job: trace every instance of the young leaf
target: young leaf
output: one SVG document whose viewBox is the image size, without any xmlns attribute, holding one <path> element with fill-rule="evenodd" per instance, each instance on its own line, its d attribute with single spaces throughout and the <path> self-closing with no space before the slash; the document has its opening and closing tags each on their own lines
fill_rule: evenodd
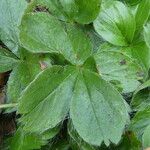
<svg viewBox="0 0 150 150">
<path fill-rule="evenodd" d="M 40 135 L 33 133 L 27 133 L 21 128 L 19 128 L 16 132 L 14 136 L 10 140 L 10 150 L 27 150 L 40 149 L 41 147 L 42 146 L 47 144 L 49 139 L 51 139 L 57 134 L 59 130 L 56 128 L 49 130 L 44 133 Z"/>
<path fill-rule="evenodd" d="M 133 61 L 132 59 L 123 53 L 119 51 L 112 51 L 108 50 L 108 51 L 99 50 L 98 53 L 96 53 L 94 57 L 96 62 L 97 68 L 99 72 L 100 75 L 106 80 L 111 81 L 116 80 L 120 82 L 122 84 L 123 90 L 124 93 L 131 92 L 135 90 L 139 85 L 140 84 L 138 80 L 143 78 L 142 77 L 141 74 L 143 74 L 143 71 L 139 65 L 134 62 Z"/>
<path fill-rule="evenodd" d="M 141 0 L 140 4 L 138 5 L 138 9 L 137 9 L 135 18 L 136 22 L 136 28 L 139 29 L 143 27 L 143 26 L 146 22 L 147 21 L 150 14 L 150 1 L 148 0 Z"/>
<path fill-rule="evenodd" d="M 71 67 L 63 69 L 62 67 L 53 67 L 45 70 L 38 75 L 27 87 L 23 92 L 19 100 L 20 101 L 19 106 L 19 113 L 23 115 L 20 121 L 24 124 L 24 129 L 28 131 L 41 133 L 48 129 L 52 128 L 54 127 L 64 119 L 67 114 L 69 110 L 69 106 L 70 100 L 72 96 L 72 91 L 74 84 L 76 76 L 75 69 Z"/>
<path fill-rule="evenodd" d="M 109 5 L 111 6 L 107 8 L 103 10 L 102 10 L 97 18 L 94 22 L 94 26 L 96 31 L 107 41 L 115 45 L 122 46 L 126 46 L 131 43 L 134 36 L 134 34 L 136 26 L 135 19 L 128 7 L 123 4 L 123 3 L 116 1 L 114 1 L 113 4 Z"/>
<path fill-rule="evenodd" d="M 0 73 L 9 71 L 13 69 L 17 64 L 19 60 L 18 60 L 16 56 L 7 50 L 2 48 L 0 48 Z"/>
<path fill-rule="evenodd" d="M 102 79 L 101 78 L 101 77 L 96 74 L 86 70 L 82 70 L 84 71 L 80 73 L 77 78 L 71 103 L 71 107 L 70 112 L 72 121 L 75 128 L 78 133 L 83 139 L 85 141 L 90 144 L 98 146 L 100 146 L 103 141 L 104 141 L 106 145 L 109 145 L 111 141 L 112 142 L 116 144 L 118 143 L 121 138 L 125 125 L 126 124 L 128 119 L 129 119 L 126 105 L 123 99 L 119 93 L 108 83 Z"/>
<path fill-rule="evenodd" d="M 150 23 L 148 23 L 144 28 L 144 35 L 146 43 L 150 49 Z"/>
<path fill-rule="evenodd" d="M 27 8 L 27 4 L 26 0 L 1 0 L 0 9 L 0 19 L 1 17 L 0 26 L 0 38 L 7 47 L 15 53 L 17 53 L 19 42 L 18 36 L 19 34 L 18 26 L 19 26 L 23 15 L 26 8 Z"/>
<path fill-rule="evenodd" d="M 66 25 L 66 32 L 64 29 L 62 25 L 57 19 L 50 15 L 45 13 L 30 13 L 25 16 L 21 26 L 21 31 L 20 35 L 22 46 L 28 50 L 35 53 L 58 53 L 63 54 L 64 57 L 74 64 L 83 64 L 86 59 L 90 56 L 92 47 L 89 40 L 80 29 L 76 26 L 70 25 Z"/>
</svg>

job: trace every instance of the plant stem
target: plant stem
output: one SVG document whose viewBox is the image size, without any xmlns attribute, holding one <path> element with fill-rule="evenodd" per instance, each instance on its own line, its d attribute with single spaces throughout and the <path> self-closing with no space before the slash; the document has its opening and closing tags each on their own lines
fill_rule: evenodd
<svg viewBox="0 0 150 150">
<path fill-rule="evenodd" d="M 17 103 L 13 103 L 11 104 L 1 104 L 0 106 L 0 110 L 2 108 L 6 108 L 15 107 L 19 104 Z"/>
</svg>

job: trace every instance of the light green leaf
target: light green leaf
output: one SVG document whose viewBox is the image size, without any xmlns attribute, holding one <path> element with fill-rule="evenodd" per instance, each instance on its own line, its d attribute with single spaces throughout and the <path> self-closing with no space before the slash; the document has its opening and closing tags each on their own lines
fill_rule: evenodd
<svg viewBox="0 0 150 150">
<path fill-rule="evenodd" d="M 77 22 L 83 24 L 87 24 L 92 22 L 97 16 L 99 12 L 100 8 L 101 0 L 88 0 L 88 4 L 86 1 L 82 0 L 62 0 L 58 1 L 58 0 L 53 1 L 43 0 L 38 0 L 37 4 L 39 4 L 47 7 L 51 13 L 59 18 L 59 19 L 71 22 L 72 21 Z"/>
<path fill-rule="evenodd" d="M 112 142 L 116 144 L 118 143 L 121 138 L 124 128 L 126 123 L 129 118 L 127 110 L 126 104 L 122 97 L 110 84 L 105 81 L 98 75 L 89 71 L 85 70 L 78 75 L 77 80 L 74 89 L 74 91 L 71 103 L 71 108 L 70 112 L 72 121 L 74 126 L 78 133 L 83 139 L 85 141 L 90 144 L 100 146 L 103 141 L 104 141 L 106 145 L 109 145 L 111 141 Z"/>
<path fill-rule="evenodd" d="M 130 44 L 131 43 L 134 36 L 134 34 L 136 26 L 135 19 L 128 7 L 123 4 L 123 3 L 116 1 L 115 1 L 109 7 L 105 9 L 100 12 L 98 17 L 97 18 L 94 22 L 94 26 L 96 31 L 106 40 L 111 43 L 115 45 L 122 46 L 126 46 Z"/>
<path fill-rule="evenodd" d="M 145 148 L 149 148 L 150 146 L 150 125 L 145 129 L 142 139 L 144 149 Z"/>
<path fill-rule="evenodd" d="M 26 0 L 1 0 L 0 9 L 0 19 L 1 17 L 0 26 L 0 38 L 7 47 L 15 53 L 17 53 L 19 42 L 18 36 L 19 34 L 18 26 L 19 26 L 23 15 L 25 10 L 27 6 L 27 4 Z"/>
<path fill-rule="evenodd" d="M 150 49 L 150 23 L 148 23 L 144 28 L 144 35 L 146 43 Z"/>
<path fill-rule="evenodd" d="M 46 13 L 30 13 L 25 16 L 22 23 L 21 28 L 21 33 L 20 35 L 22 46 L 28 50 L 35 53 L 56 53 L 63 54 L 66 59 L 75 64 L 83 64 L 86 59 L 90 56 L 92 47 L 89 40 L 79 27 L 72 25 L 66 25 L 66 31 L 63 26 L 57 19 L 50 15 Z"/>
<path fill-rule="evenodd" d="M 64 68 L 64 69 L 60 67 L 53 67 L 45 70 L 38 75 L 27 87 L 23 92 L 20 98 L 19 99 L 20 103 L 19 104 L 19 113 L 23 115 L 20 121 L 24 124 L 24 129 L 28 131 L 37 132 L 39 133 L 54 127 L 62 121 L 64 120 L 69 110 L 69 106 L 70 100 L 72 96 L 72 92 L 74 83 L 75 82 L 76 74 L 74 67 Z"/>
<path fill-rule="evenodd" d="M 131 92 L 133 92 L 139 85 L 140 84 L 138 80 L 142 79 L 141 73 L 143 76 L 143 71 L 140 66 L 133 61 L 133 59 L 132 59 L 123 53 L 119 51 L 107 50 L 109 51 L 103 51 L 99 50 L 97 54 L 94 56 L 99 73 L 102 77 L 104 79 L 108 81 L 118 81 L 121 83 L 123 90 L 124 93 Z"/>
<path fill-rule="evenodd" d="M 13 69 L 17 64 L 19 61 L 15 55 L 9 51 L 5 49 L 1 48 L 0 49 L 0 73 L 9 71 Z"/>
<path fill-rule="evenodd" d="M 52 139 L 58 132 L 59 131 L 58 128 L 55 128 L 47 131 L 40 135 L 33 133 L 27 133 L 21 128 L 19 128 L 16 132 L 14 136 L 14 137 L 11 138 L 10 143 L 10 150 L 26 150 L 41 149 L 42 146 L 47 144 L 49 139 Z"/>
<path fill-rule="evenodd" d="M 150 14 L 150 0 L 141 0 L 140 4 L 139 4 L 137 9 L 135 18 L 136 22 L 136 27 L 138 30 L 143 27 L 143 26 L 146 22 L 147 21 Z"/>
</svg>

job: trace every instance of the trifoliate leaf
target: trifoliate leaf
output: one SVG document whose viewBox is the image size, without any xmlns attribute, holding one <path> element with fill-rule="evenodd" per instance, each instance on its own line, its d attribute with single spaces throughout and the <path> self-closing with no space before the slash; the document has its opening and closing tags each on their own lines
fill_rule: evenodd
<svg viewBox="0 0 150 150">
<path fill-rule="evenodd" d="M 122 85 L 123 91 L 125 93 L 134 91 L 139 85 L 140 84 L 138 80 L 142 79 L 143 71 L 139 65 L 132 61 L 134 60 L 123 53 L 119 51 L 103 51 L 99 50 L 97 54 L 94 56 L 99 73 L 102 77 L 104 79 L 108 81 L 112 81 L 115 80 L 119 81 Z"/>
<path fill-rule="evenodd" d="M 118 143 L 121 138 L 125 125 L 126 124 L 128 119 L 128 115 L 127 108 L 125 102 L 122 97 L 110 84 L 105 81 L 98 75 L 89 71 L 85 70 L 83 70 L 78 76 L 77 78 L 71 103 L 71 111 L 70 109 L 71 117 L 72 121 L 75 128 L 78 133 L 83 139 L 85 141 L 90 144 L 100 146 L 103 141 L 104 141 L 106 145 L 109 145 L 111 141 L 112 142 L 116 144 Z"/>
<path fill-rule="evenodd" d="M 77 26 L 71 25 L 66 25 L 66 31 L 63 26 L 57 19 L 50 15 L 46 13 L 30 13 L 25 16 L 22 22 L 21 29 L 21 33 L 20 35 L 22 46 L 28 50 L 35 53 L 56 53 L 63 54 L 64 57 L 74 64 L 83 64 L 86 59 L 90 56 L 92 47 L 89 40 L 83 32 Z"/>
<path fill-rule="evenodd" d="M 0 49 L 0 73 L 12 70 L 17 64 L 18 62 L 19 64 L 19 61 L 15 55 L 9 51 L 5 49 L 1 48 Z"/>
<path fill-rule="evenodd" d="M 107 41 L 115 45 L 122 46 L 126 46 L 130 44 L 131 43 L 134 36 L 134 34 L 136 26 L 135 19 L 128 7 L 123 4 L 123 3 L 116 1 L 115 1 L 109 7 L 105 9 L 100 12 L 98 17 L 97 18 L 94 22 L 94 26 L 96 31 Z"/>
<path fill-rule="evenodd" d="M 0 19 L 1 17 L 0 26 L 0 38 L 7 47 L 15 53 L 17 53 L 19 43 L 18 34 L 19 36 L 19 31 L 18 26 L 19 26 L 23 15 L 26 8 L 27 8 L 27 4 L 26 0 L 1 0 L 0 9 Z"/>
<path fill-rule="evenodd" d="M 27 131 L 36 132 L 40 133 L 45 131 L 46 130 L 54 127 L 62 121 L 64 120 L 69 110 L 70 102 L 70 100 L 72 96 L 72 92 L 74 84 L 76 77 L 76 73 L 74 67 L 68 68 L 68 67 L 64 69 L 61 67 L 53 67 L 45 70 L 38 75 L 27 87 L 23 92 L 20 98 L 19 99 L 20 103 L 19 104 L 19 113 L 23 115 L 20 121 L 24 124 L 24 129 Z"/>
</svg>

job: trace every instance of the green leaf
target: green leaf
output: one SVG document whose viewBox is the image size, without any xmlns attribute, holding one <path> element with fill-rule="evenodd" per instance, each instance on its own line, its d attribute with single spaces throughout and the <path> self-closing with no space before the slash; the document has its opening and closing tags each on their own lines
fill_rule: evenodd
<svg viewBox="0 0 150 150">
<path fill-rule="evenodd" d="M 150 49 L 150 23 L 148 23 L 144 28 L 144 36 L 146 43 Z"/>
<path fill-rule="evenodd" d="M 145 130 L 143 135 L 142 140 L 144 148 L 149 148 L 150 146 L 150 124 Z"/>
<path fill-rule="evenodd" d="M 139 139 L 143 138 L 142 137 L 142 133 L 143 135 L 145 128 L 146 130 L 146 127 L 150 125 L 150 105 L 148 105 L 145 109 L 138 112 L 137 113 L 132 120 L 131 124 L 130 125 L 130 129 L 135 132 Z"/>
<path fill-rule="evenodd" d="M 24 129 L 27 131 L 36 132 L 40 133 L 45 131 L 46 130 L 54 127 L 62 121 L 64 120 L 69 110 L 69 106 L 70 100 L 72 96 L 72 92 L 74 83 L 75 82 L 76 74 L 74 67 L 69 68 L 55 67 L 57 66 L 50 68 L 49 68 L 40 73 L 27 87 L 23 92 L 20 98 L 19 99 L 20 103 L 19 104 L 19 113 L 23 115 L 20 121 L 24 124 Z"/>
<path fill-rule="evenodd" d="M 102 51 L 100 50 L 96 53 L 94 57 L 96 62 L 97 68 L 99 72 L 99 73 L 102 77 L 104 79 L 108 81 L 118 81 L 122 84 L 123 92 L 126 93 L 134 91 L 139 85 L 140 84 L 138 80 L 142 79 L 141 74 L 143 75 L 143 71 L 139 65 L 134 62 L 132 58 L 129 57 L 123 53 L 119 51 L 112 50 L 103 51 L 103 48 Z"/>
<path fill-rule="evenodd" d="M 94 22 L 94 26 L 96 31 L 107 41 L 115 45 L 122 46 L 126 46 L 130 44 L 131 43 L 134 36 L 134 34 L 136 26 L 135 19 L 128 7 L 123 4 L 123 3 L 116 1 L 115 1 L 109 7 L 105 9 L 100 12 L 98 17 L 97 18 Z"/>
<path fill-rule="evenodd" d="M 126 53 L 128 50 L 131 54 L 131 57 L 135 59 L 136 61 L 137 59 L 137 63 L 139 63 L 143 69 L 143 71 L 144 69 L 147 73 L 150 67 L 150 49 L 149 49 L 144 41 L 142 41 L 140 42 L 135 44 L 125 49 L 124 52 L 126 49 Z"/>
<path fill-rule="evenodd" d="M 37 4 L 39 4 L 47 7 L 51 13 L 59 18 L 59 19 L 71 22 L 72 21 L 77 22 L 83 24 L 88 24 L 95 20 L 99 12 L 100 8 L 101 0 L 88 0 L 88 4 L 86 1 L 82 0 L 69 0 L 71 1 L 66 0 L 62 0 L 58 1 L 58 0 L 53 1 L 43 0 L 38 0 Z"/>
<path fill-rule="evenodd" d="M 0 49 L 0 73 L 9 71 L 13 69 L 17 64 L 19 61 L 15 55 L 9 51 L 5 49 L 1 48 Z"/>
<path fill-rule="evenodd" d="M 71 44 L 73 49 L 73 54 L 71 54 L 75 56 L 75 61 L 74 59 L 75 64 L 79 64 L 80 65 L 84 63 L 87 58 L 91 56 L 92 52 L 91 52 L 92 50 L 92 46 L 89 39 L 87 37 L 78 26 L 67 25 L 66 28 L 66 33 L 67 33 Z"/>
<path fill-rule="evenodd" d="M 21 62 L 14 68 L 9 77 L 9 79 L 7 83 L 7 102 L 10 103 L 16 103 L 20 95 L 20 94 L 25 87 L 34 79 L 36 75 L 42 71 L 42 69 L 40 67 L 40 63 L 43 62 L 42 58 L 40 58 L 40 55 L 35 55 L 25 50 L 22 49 L 20 50 Z"/>
<path fill-rule="evenodd" d="M 83 24 L 87 24 L 91 22 L 95 19 L 96 19 L 96 18 L 98 14 L 99 13 L 101 0 L 90 0 L 87 2 L 84 0 L 77 0 L 75 1 L 78 8 L 78 11 L 75 16 L 75 21 L 76 21 Z"/>
<path fill-rule="evenodd" d="M 78 149 L 83 150 L 94 150 L 96 149 L 92 146 L 83 141 L 84 140 L 80 137 L 79 136 L 77 132 L 76 132 L 74 127 L 73 126 L 72 122 L 70 121 L 68 124 L 68 131 L 70 138 L 70 143 L 72 150 L 80 150 Z"/>
<path fill-rule="evenodd" d="M 101 77 L 96 74 L 86 70 L 84 70 L 78 75 L 74 90 L 74 92 L 71 103 L 71 109 L 70 111 L 73 124 L 78 133 L 83 139 L 85 141 L 90 144 L 100 146 L 103 141 L 104 141 L 106 145 L 109 145 L 111 141 L 112 142 L 116 144 L 120 141 L 125 125 L 126 124 L 128 119 L 129 119 L 126 104 L 121 95 L 108 83 L 102 79 L 101 78 Z"/>
<path fill-rule="evenodd" d="M 18 26 L 20 25 L 22 17 L 27 6 L 27 4 L 26 0 L 1 0 L 0 11 L 0 19 L 1 17 L 0 26 L 0 38 L 7 47 L 15 53 L 17 53 L 19 42 L 18 36 L 19 34 Z"/>
<path fill-rule="evenodd" d="M 141 0 L 120 0 L 126 3 L 132 5 L 130 6 L 138 5 L 136 4 L 140 3 Z"/>
<path fill-rule="evenodd" d="M 146 22 L 147 21 L 150 14 L 150 1 L 148 0 L 141 0 L 140 4 L 139 4 L 137 9 L 135 18 L 136 22 L 136 26 L 138 30 L 143 27 L 143 26 Z"/>
<path fill-rule="evenodd" d="M 40 149 L 41 147 L 42 146 L 47 144 L 49 139 L 51 139 L 57 134 L 59 130 L 56 128 L 49 130 L 44 133 L 40 135 L 33 133 L 27 133 L 21 128 L 19 128 L 16 132 L 14 136 L 14 137 L 11 138 L 10 143 L 10 150 L 27 150 Z"/>
<path fill-rule="evenodd" d="M 58 53 L 63 54 L 66 59 L 75 64 L 83 64 L 86 59 L 90 56 L 92 47 L 89 40 L 79 27 L 72 25 L 66 25 L 66 31 L 63 26 L 57 19 L 50 15 L 46 13 L 30 13 L 25 16 L 22 22 L 21 29 L 21 33 L 20 35 L 22 46 L 28 50 L 34 53 Z"/>
<path fill-rule="evenodd" d="M 132 98 L 131 104 L 134 109 L 137 110 L 142 110 L 148 106 L 149 104 L 150 106 L 150 93 L 148 88 L 150 87 L 150 80 L 149 80 L 140 86 L 138 88 L 135 92 Z"/>
</svg>

